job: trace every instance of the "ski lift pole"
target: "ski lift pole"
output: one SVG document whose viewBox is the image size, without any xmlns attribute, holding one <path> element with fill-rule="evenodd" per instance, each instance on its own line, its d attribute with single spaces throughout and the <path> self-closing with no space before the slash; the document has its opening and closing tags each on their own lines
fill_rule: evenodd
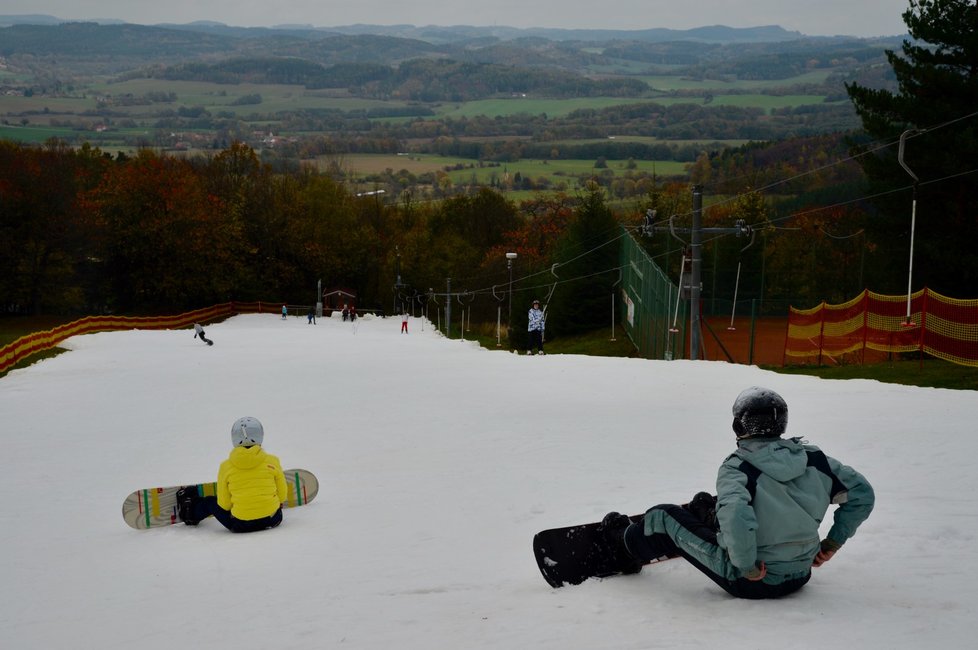
<svg viewBox="0 0 978 650">
<path fill-rule="evenodd" d="M 461 306 L 460 339 L 464 343 L 464 334 L 466 330 L 466 303 L 462 301 L 462 296 L 467 294 L 467 291 L 464 291 L 456 296 Z M 471 314 L 469 313 L 469 320 L 471 319 Z M 471 307 L 468 308 L 471 313 Z"/>
<path fill-rule="evenodd" d="M 747 245 L 740 250 L 735 283 L 735 288 L 732 305 L 730 325 L 727 327 L 728 331 L 733 331 L 736 329 L 734 324 L 737 300 L 742 263 L 742 258 L 743 252 L 747 250 L 754 242 L 755 231 L 751 228 L 742 220 L 738 220 L 737 225 L 740 230 L 738 236 L 743 232 L 749 231 L 751 238 Z"/>
<path fill-rule="evenodd" d="M 623 269 L 619 266 L 619 276 L 616 282 L 612 285 L 611 318 L 611 342 L 615 342 L 617 340 L 615 336 L 615 320 L 616 310 L 615 306 L 616 300 L 616 294 L 615 287 L 621 282 L 623 275 Z"/>
<path fill-rule="evenodd" d="M 677 324 L 678 322 L 678 317 L 679 307 L 681 300 L 682 285 L 686 261 L 685 250 L 682 257 L 679 280 L 679 284 L 677 292 L 677 301 L 674 314 L 673 326 L 668 330 L 672 333 L 678 333 L 679 331 Z"/>
<path fill-rule="evenodd" d="M 497 300 L 497 347 L 501 347 L 501 303 L 503 299 L 496 292 L 496 286 L 498 285 L 493 285 L 492 290 L 493 297 Z"/>
<path fill-rule="evenodd" d="M 908 129 L 901 134 L 899 143 L 898 154 L 898 161 L 901 166 L 913 179 L 911 224 L 908 281 L 907 298 L 906 317 L 905 321 L 902 325 L 905 327 L 912 327 L 916 325 L 911 319 L 912 278 L 913 268 L 914 242 L 917 195 L 917 188 L 919 183 L 919 179 L 907 165 L 904 160 L 905 142 L 908 136 L 922 133 L 922 131 L 914 129 Z"/>
<path fill-rule="evenodd" d="M 451 321 L 451 278 L 446 279 L 447 284 L 446 299 L 446 338 L 450 339 Z"/>
<path fill-rule="evenodd" d="M 731 315 L 730 323 L 728 327 L 728 331 L 733 331 L 736 329 L 734 325 L 735 319 L 736 305 L 741 269 L 741 261 L 738 261 L 735 283 L 735 289 L 733 297 Z"/>
</svg>

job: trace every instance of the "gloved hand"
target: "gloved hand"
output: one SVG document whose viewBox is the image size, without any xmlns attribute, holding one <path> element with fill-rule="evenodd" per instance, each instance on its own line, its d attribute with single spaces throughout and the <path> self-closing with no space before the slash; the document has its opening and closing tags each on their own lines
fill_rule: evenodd
<svg viewBox="0 0 978 650">
<path fill-rule="evenodd" d="M 830 538 L 826 538 L 821 542 L 819 551 L 816 555 L 813 561 L 813 567 L 821 567 L 825 562 L 828 562 L 841 547 L 841 545 Z"/>
<path fill-rule="evenodd" d="M 750 581 L 761 581 L 766 575 L 766 565 L 762 560 L 760 563 L 744 574 L 745 578 Z"/>
</svg>

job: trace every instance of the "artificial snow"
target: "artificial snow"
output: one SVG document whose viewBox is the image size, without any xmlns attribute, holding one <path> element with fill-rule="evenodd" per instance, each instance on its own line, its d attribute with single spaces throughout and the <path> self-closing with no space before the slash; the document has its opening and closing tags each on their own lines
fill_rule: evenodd
<svg viewBox="0 0 978 650">
<path fill-rule="evenodd" d="M 828 644 L 864 649 L 967 647 L 973 642 L 978 598 L 978 563 L 974 562 L 978 524 L 978 394 L 862 381 L 829 381 L 716 362 L 663 362 L 564 355 L 521 356 L 444 338 L 423 320 L 411 318 L 409 334 L 400 334 L 400 319 L 339 320 L 247 315 L 206 327 L 214 347 L 205 346 L 188 330 L 111 332 L 70 338 L 65 353 L 0 378 L 5 467 L 0 473 L 0 646 L 13 649 L 250 648 L 545 649 L 643 648 L 805 649 Z M 753 602 L 733 599 L 681 559 L 647 567 L 642 573 L 553 590 L 543 581 L 532 557 L 531 536 L 541 529 L 596 520 L 612 509 L 636 514 L 657 503 L 682 502 L 701 489 L 713 490 L 717 467 L 734 447 L 730 408 L 739 391 L 756 384 L 782 393 L 790 407 L 789 435 L 800 435 L 864 474 L 876 488 L 877 508 L 851 541 L 796 594 L 782 600 Z M 230 448 L 230 425 L 247 414 L 264 423 L 266 448 L 287 466 L 310 469 L 320 478 L 321 492 L 311 505 L 286 512 L 280 528 L 248 535 L 232 535 L 212 519 L 196 527 L 132 530 L 121 519 L 121 502 L 134 489 L 212 480 Z"/>
</svg>

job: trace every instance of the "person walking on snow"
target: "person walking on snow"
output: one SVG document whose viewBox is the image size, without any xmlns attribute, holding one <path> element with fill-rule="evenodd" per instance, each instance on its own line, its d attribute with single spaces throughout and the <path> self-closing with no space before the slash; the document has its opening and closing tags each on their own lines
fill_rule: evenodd
<svg viewBox="0 0 978 650">
<path fill-rule="evenodd" d="M 281 504 L 288 499 L 287 485 L 279 459 L 262 450 L 263 426 L 255 417 L 238 418 L 231 429 L 232 449 L 228 458 L 220 465 L 215 496 L 199 496 L 195 485 L 184 488 L 177 492 L 178 518 L 187 525 L 195 526 L 210 514 L 230 531 L 238 533 L 258 531 L 278 526 L 282 520 Z"/>
<path fill-rule="evenodd" d="M 528 336 L 529 340 L 528 349 L 529 354 L 536 353 L 543 354 L 545 322 L 545 314 L 540 308 L 540 304 L 539 300 L 534 300 L 531 308 L 528 313 Z"/>
<path fill-rule="evenodd" d="M 408 333 L 408 319 L 409 317 L 406 311 L 402 313 L 402 318 L 401 333 Z"/>
<path fill-rule="evenodd" d="M 286 305 L 283 305 L 282 310 L 282 320 L 286 320 L 288 312 L 287 307 Z"/>
<path fill-rule="evenodd" d="M 600 524 L 607 551 L 623 573 L 637 573 L 645 563 L 664 556 L 682 556 L 732 596 L 750 599 L 778 598 L 796 591 L 810 581 L 812 569 L 830 561 L 869 516 L 876 500 L 871 485 L 861 474 L 798 438 L 783 439 L 788 420 L 787 402 L 773 390 L 753 386 L 741 392 L 733 404 L 733 426 L 738 448 L 723 462 L 718 471 L 716 497 L 704 492 L 697 494 L 688 505 L 655 505 L 635 524 L 626 515 L 610 512 Z M 838 505 L 827 537 L 819 541 L 819 526 L 830 504 Z"/>
</svg>

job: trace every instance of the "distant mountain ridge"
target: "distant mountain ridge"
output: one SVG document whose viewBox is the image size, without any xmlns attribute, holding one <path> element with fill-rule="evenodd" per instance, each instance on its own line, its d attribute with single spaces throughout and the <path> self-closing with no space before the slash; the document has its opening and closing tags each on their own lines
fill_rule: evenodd
<svg viewBox="0 0 978 650">
<path fill-rule="evenodd" d="M 684 30 L 653 28 L 632 30 L 552 28 L 544 27 L 519 28 L 504 26 L 373 25 L 361 24 L 339 26 L 277 25 L 265 27 L 240 27 L 212 21 L 197 21 L 183 24 L 165 23 L 145 26 L 205 32 L 238 37 L 254 37 L 262 33 L 318 33 L 329 32 L 350 35 L 377 35 L 416 39 L 436 43 L 450 43 L 481 38 L 512 40 L 523 38 L 544 38 L 555 41 L 593 41 L 628 40 L 653 42 L 694 41 L 713 43 L 738 43 L 742 42 L 765 43 L 787 41 L 808 38 L 803 33 L 784 29 L 776 25 L 737 28 L 720 25 L 705 26 Z M 21 15 L 0 15 L 0 27 L 19 25 L 56 25 L 71 22 L 90 22 L 105 25 L 128 24 L 124 21 L 112 19 L 67 20 L 45 14 L 25 14 Z"/>
</svg>

